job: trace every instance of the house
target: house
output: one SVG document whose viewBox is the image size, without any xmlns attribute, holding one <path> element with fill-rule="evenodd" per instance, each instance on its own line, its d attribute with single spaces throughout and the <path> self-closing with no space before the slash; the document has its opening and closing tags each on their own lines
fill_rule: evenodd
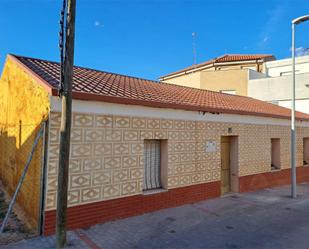
<svg viewBox="0 0 309 249">
<path fill-rule="evenodd" d="M 273 103 L 284 107 L 291 108 L 292 80 L 292 63 L 291 58 L 287 58 L 289 59 L 285 59 L 267 62 L 265 64 L 265 71 L 262 73 L 256 74 L 257 78 L 249 79 L 248 91 L 248 95 L 254 98 Z M 296 110 L 309 114 L 309 56 L 301 56 L 296 58 L 295 68 L 296 80 Z"/>
<path fill-rule="evenodd" d="M 290 110 L 282 107 L 251 98 L 163 83 L 75 66 L 73 84 L 73 105 L 68 200 L 68 228 L 86 227 L 101 222 L 199 201 L 220 196 L 230 192 L 243 192 L 286 184 L 290 184 Z M 51 234 L 55 232 L 56 204 L 61 102 L 58 96 L 59 64 L 54 62 L 14 55 L 8 55 L 1 78 L 0 104 L 1 144 L 0 177 L 11 194 L 15 187 L 24 163 L 23 155 L 28 153 L 42 120 L 47 122 L 44 139 L 40 141 L 26 179 L 26 187 L 22 188 L 19 198 L 19 204 L 32 220 L 33 224 L 44 234 Z M 296 112 L 298 182 L 309 181 L 309 167 L 306 166 L 309 161 L 309 115 Z M 15 152 L 7 153 L 7 143 L 14 145 Z M 19 127 L 13 132 L 10 127 Z"/>
<path fill-rule="evenodd" d="M 194 65 L 172 73 L 160 77 L 160 81 L 162 82 L 179 85 L 215 91 L 246 96 L 248 95 L 248 79 L 255 77 L 256 72 L 262 72 L 265 63 L 276 59 L 273 55 L 265 54 L 227 54 L 199 64 Z"/>
</svg>

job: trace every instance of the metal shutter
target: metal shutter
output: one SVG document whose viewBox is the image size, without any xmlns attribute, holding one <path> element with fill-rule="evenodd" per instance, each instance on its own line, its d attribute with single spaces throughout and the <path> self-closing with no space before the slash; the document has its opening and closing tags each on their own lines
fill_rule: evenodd
<svg viewBox="0 0 309 249">
<path fill-rule="evenodd" d="M 144 145 L 144 190 L 148 190 L 152 189 L 161 188 L 161 152 L 160 140 L 145 140 Z"/>
</svg>

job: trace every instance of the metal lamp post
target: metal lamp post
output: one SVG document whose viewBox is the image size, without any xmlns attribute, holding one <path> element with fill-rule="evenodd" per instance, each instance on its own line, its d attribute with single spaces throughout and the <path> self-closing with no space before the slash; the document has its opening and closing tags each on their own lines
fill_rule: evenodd
<svg viewBox="0 0 309 249">
<path fill-rule="evenodd" d="M 295 25 L 296 25 L 309 20 L 309 15 L 306 15 L 292 20 L 292 100 L 291 121 L 291 192 L 292 198 L 296 198 L 297 196 L 296 187 L 297 183 L 296 176 L 296 142 L 295 121 Z"/>
</svg>

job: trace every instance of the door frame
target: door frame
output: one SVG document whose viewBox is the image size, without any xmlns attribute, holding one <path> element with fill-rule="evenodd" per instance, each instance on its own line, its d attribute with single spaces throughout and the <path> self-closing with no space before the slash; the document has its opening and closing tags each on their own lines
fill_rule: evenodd
<svg viewBox="0 0 309 249">
<path fill-rule="evenodd" d="M 229 154 L 230 159 L 230 163 L 229 167 L 230 171 L 230 192 L 239 192 L 239 159 L 238 140 L 239 140 L 237 135 L 232 135 L 234 136 L 221 136 L 220 139 L 220 150 L 221 150 L 221 148 L 222 138 L 229 138 L 229 150 L 230 156 Z M 222 161 L 222 156 L 221 151 L 220 151 L 220 156 L 220 157 Z M 220 164 L 220 174 L 221 172 L 221 168 L 222 166 Z M 222 181 L 222 176 L 220 180 Z"/>
</svg>

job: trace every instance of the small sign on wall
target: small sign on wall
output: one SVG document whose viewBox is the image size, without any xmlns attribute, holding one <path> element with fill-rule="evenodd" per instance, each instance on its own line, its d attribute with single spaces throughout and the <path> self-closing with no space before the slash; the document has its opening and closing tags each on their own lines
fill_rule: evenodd
<svg viewBox="0 0 309 249">
<path fill-rule="evenodd" d="M 213 140 L 207 140 L 206 143 L 205 148 L 206 152 L 216 152 L 216 142 Z"/>
</svg>

